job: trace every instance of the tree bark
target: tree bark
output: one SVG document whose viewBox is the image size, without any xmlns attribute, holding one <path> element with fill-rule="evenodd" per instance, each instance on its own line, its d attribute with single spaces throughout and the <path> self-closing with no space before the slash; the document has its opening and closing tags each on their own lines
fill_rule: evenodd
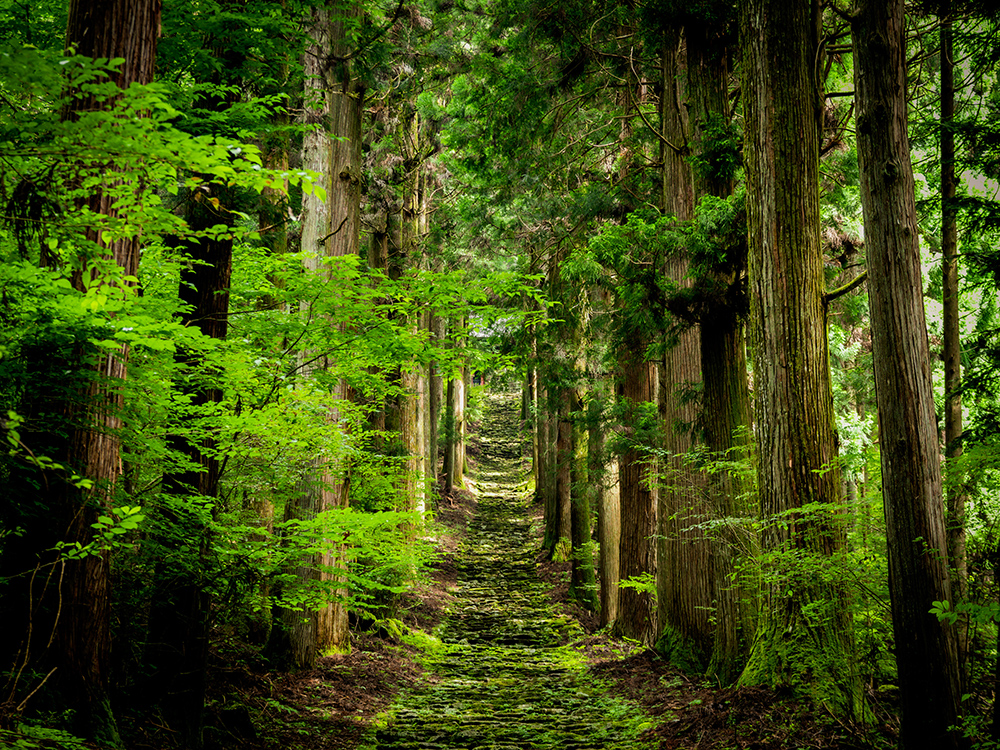
<svg viewBox="0 0 1000 750">
<path fill-rule="evenodd" d="M 573 448 L 573 427 L 570 417 L 572 394 L 570 388 L 564 384 L 559 389 L 559 405 L 556 422 L 555 478 L 556 492 L 556 508 L 558 520 L 557 539 L 552 557 L 556 561 L 565 562 L 571 558 L 573 533 L 572 526 L 572 467 L 574 459 Z"/>
<path fill-rule="evenodd" d="M 726 292 L 700 318 L 700 353 L 703 384 L 700 420 L 704 440 L 711 456 L 727 461 L 741 458 L 732 451 L 744 447 L 751 419 L 744 338 L 746 246 L 728 248 L 728 255 L 712 275 L 715 287 Z M 708 477 L 706 490 L 711 517 L 724 522 L 711 537 L 712 596 L 715 609 L 715 625 L 711 657 L 707 672 L 722 684 L 733 683 L 746 662 L 748 639 L 754 625 L 734 575 L 736 558 L 750 547 L 747 535 L 740 532 L 735 520 L 749 513 L 739 504 L 744 488 L 737 477 L 721 470 Z M 705 155 L 708 126 L 714 118 L 728 123 L 731 119 L 728 91 L 730 75 L 725 25 L 697 21 L 686 24 L 689 92 L 688 100 L 694 153 Z M 728 176 L 701 169 L 694 171 L 695 197 L 712 196 L 723 198 L 732 195 L 735 183 Z"/>
<path fill-rule="evenodd" d="M 701 386 L 700 327 L 690 326 L 676 334 L 664 355 L 660 376 L 659 400 L 666 454 L 659 471 L 664 478 L 656 494 L 658 503 L 657 566 L 658 647 L 672 663 L 700 672 L 707 662 L 711 647 L 712 574 L 709 537 L 698 526 L 708 519 L 704 498 L 705 479 L 690 459 L 697 417 L 696 403 L 685 395 Z M 661 51 L 660 125 L 663 138 L 660 145 L 663 213 L 682 222 L 691 218 L 694 206 L 694 188 L 687 147 L 689 132 L 687 97 L 687 69 L 684 38 L 679 27 L 667 31 Z M 664 274 L 679 286 L 691 286 L 688 255 L 678 253 L 664 260 Z"/>
<path fill-rule="evenodd" d="M 107 695 L 111 647 L 109 553 L 103 552 L 67 563 L 61 591 L 61 613 L 55 635 L 55 646 L 61 667 L 60 676 L 67 708 L 75 708 L 76 732 L 109 747 L 121 745 Z M 94 481 L 94 489 L 85 491 L 71 485 L 65 486 L 59 523 L 66 525 L 65 542 L 87 544 L 94 538 L 93 523 L 108 510 L 121 472 L 120 439 L 122 397 L 120 385 L 126 376 L 130 348 L 125 344 L 116 352 L 98 355 L 88 392 L 66 402 L 66 423 L 71 426 L 65 463 L 82 476 Z M 71 0 L 69 10 L 66 45 L 85 57 L 125 60 L 112 79 L 123 90 L 133 83 L 145 84 L 152 81 L 160 22 L 160 0 Z M 101 244 L 101 252 L 119 267 L 123 276 L 135 277 L 139 268 L 139 238 L 124 239 L 105 245 L 94 231 L 88 238 Z M 99 193 L 90 200 L 91 211 L 113 217 L 112 198 Z M 73 104 L 81 110 L 103 108 L 106 104 L 96 100 L 78 100 Z M 83 274 L 78 274 L 73 284 L 82 290 Z M 64 117 L 75 117 L 71 110 Z"/>
<path fill-rule="evenodd" d="M 923 301 L 914 187 L 907 128 L 904 6 L 902 0 L 863 0 L 853 21 L 858 147 L 869 277 L 869 302 L 879 423 L 884 508 L 886 517 L 890 591 L 901 708 L 901 745 L 905 748 L 959 748 L 962 744 L 961 732 L 948 730 L 959 723 L 960 677 L 955 630 L 929 614 L 932 601 L 951 601 L 951 591 L 946 561 L 947 538 L 941 506 L 942 484 Z"/>
<path fill-rule="evenodd" d="M 619 396 L 625 408 L 632 415 L 625 418 L 626 431 L 632 441 L 620 458 L 620 509 L 621 515 L 619 565 L 621 580 L 647 575 L 655 576 L 655 548 L 652 538 L 656 530 L 655 496 L 652 489 L 648 454 L 640 443 L 634 427 L 641 421 L 640 410 L 654 404 L 656 371 L 655 365 L 646 359 L 647 342 L 638 331 L 631 330 L 619 347 Z M 647 591 L 632 587 L 620 589 L 615 629 L 618 633 L 651 647 L 655 639 L 655 609 L 652 595 Z"/>
<path fill-rule="evenodd" d="M 956 193 L 954 120 L 955 92 L 953 44 L 953 21 L 946 3 L 940 26 L 940 61 L 941 89 L 940 122 L 942 284 L 945 434 L 945 469 L 944 485 L 946 496 L 949 563 L 952 571 L 952 592 L 956 601 L 967 600 L 966 501 L 965 478 L 958 468 L 963 449 L 963 408 L 961 392 L 961 340 L 959 298 L 958 212 L 953 203 Z M 967 666 L 967 627 L 957 631 L 959 661 L 964 685 Z"/>
<path fill-rule="evenodd" d="M 760 622 L 740 684 L 787 685 L 808 693 L 844 716 L 858 709 L 860 690 L 853 668 L 853 645 L 845 585 L 834 576 L 820 575 L 844 546 L 844 533 L 836 507 L 841 497 L 823 301 L 824 273 L 819 227 L 819 141 L 821 104 L 816 69 L 822 13 L 814 0 L 747 0 L 741 4 L 740 36 L 744 44 L 742 99 L 744 104 L 747 192 L 758 449 L 758 484 L 763 518 L 765 551 L 774 555 L 761 603 Z"/>
<path fill-rule="evenodd" d="M 597 611 L 599 604 L 592 539 L 592 502 L 595 478 L 589 475 L 588 450 L 588 432 L 584 417 L 583 406 L 578 388 L 569 390 L 569 401 L 572 431 L 571 436 L 572 448 L 571 489 L 572 561 L 570 591 L 581 607 L 591 612 Z"/>
<path fill-rule="evenodd" d="M 593 502 L 597 510 L 597 534 L 599 546 L 600 615 L 602 627 L 610 624 L 617 618 L 619 591 L 619 567 L 621 514 L 618 493 L 618 481 L 613 482 L 613 487 L 608 486 L 609 476 L 618 477 L 618 467 L 613 461 L 609 467 L 605 449 L 605 434 L 602 420 L 603 404 L 593 393 L 588 405 L 588 471 L 589 485 L 593 488 L 594 498 Z"/>
</svg>

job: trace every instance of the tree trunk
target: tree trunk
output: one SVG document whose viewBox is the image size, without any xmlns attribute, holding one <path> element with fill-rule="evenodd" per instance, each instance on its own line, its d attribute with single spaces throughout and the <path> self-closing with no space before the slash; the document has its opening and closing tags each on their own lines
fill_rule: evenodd
<svg viewBox="0 0 1000 750">
<path fill-rule="evenodd" d="M 679 333 L 664 354 L 659 397 L 665 454 L 660 471 L 664 478 L 657 492 L 658 509 L 657 564 L 658 647 L 672 663 L 700 672 L 707 662 L 711 647 L 712 572 L 709 537 L 698 526 L 708 519 L 704 498 L 704 478 L 689 459 L 697 415 L 695 403 L 684 395 L 701 385 L 700 329 L 692 325 Z M 667 32 L 661 52 L 661 74 L 660 123 L 663 139 L 661 143 L 663 213 L 684 222 L 692 216 L 694 201 L 692 176 L 686 149 L 668 144 L 685 144 L 688 138 L 686 70 L 683 37 L 678 27 Z M 688 256 L 677 253 L 665 260 L 664 274 L 680 286 L 691 286 Z"/>
<path fill-rule="evenodd" d="M 469 368 L 466 364 L 461 370 L 461 374 L 455 381 L 455 438 L 454 482 L 459 488 L 464 488 L 464 476 L 466 469 L 466 411 L 468 387 L 468 376 Z"/>
<path fill-rule="evenodd" d="M 545 526 L 543 542 L 543 546 L 550 556 L 554 552 L 559 533 L 559 518 L 555 478 L 556 472 L 554 422 L 551 409 L 551 387 L 546 383 L 539 393 L 538 440 L 540 445 L 539 484 L 538 493 L 542 502 Z M 547 368 L 540 371 L 547 377 Z"/>
<path fill-rule="evenodd" d="M 948 730 L 959 723 L 960 677 L 955 630 L 929 614 L 932 602 L 952 599 L 946 559 L 940 552 L 948 547 L 941 506 L 942 483 L 923 302 L 914 188 L 907 129 L 905 35 L 903 0 L 859 2 L 852 28 L 855 50 L 858 148 L 869 277 L 868 281 L 889 568 L 889 581 L 901 708 L 901 745 L 905 748 L 959 748 L 962 744 L 961 732 Z"/>
<path fill-rule="evenodd" d="M 401 153 L 404 169 L 398 248 L 398 273 L 419 266 L 420 179 L 419 143 L 420 133 L 420 119 L 414 105 L 407 101 L 402 104 L 400 133 Z M 403 393 L 399 396 L 401 413 L 399 438 L 405 466 L 401 493 L 401 509 L 422 510 L 424 505 L 423 488 L 423 456 L 421 398 L 421 373 L 408 363 L 403 366 L 401 378 Z M 407 327 L 414 335 L 419 327 L 419 316 L 411 314 Z"/>
<path fill-rule="evenodd" d="M 715 300 L 700 320 L 700 353 L 703 384 L 700 420 L 705 443 L 711 455 L 726 462 L 741 458 L 731 452 L 745 446 L 750 414 L 744 337 L 743 278 L 746 267 L 746 247 L 728 248 L 728 256 L 713 275 L 716 287 L 725 290 L 724 298 Z M 715 612 L 715 629 L 708 673 L 724 685 L 734 682 L 745 663 L 747 642 L 753 630 L 746 600 L 734 579 L 735 561 L 741 550 L 749 550 L 749 540 L 733 521 L 747 513 L 738 500 L 745 490 L 738 478 L 723 470 L 711 474 L 706 487 L 710 516 L 725 522 L 710 536 L 712 588 Z M 729 104 L 729 53 L 725 39 L 725 24 L 699 22 L 688 23 L 685 29 L 688 56 L 689 108 L 694 153 L 706 154 L 708 129 L 713 119 L 729 122 L 732 117 Z M 732 178 L 701 168 L 693 173 L 696 196 L 729 197 L 735 188 Z"/>
<path fill-rule="evenodd" d="M 147 657 L 165 721 L 186 747 L 201 748 L 209 640 L 210 599 L 204 558 L 210 545 L 209 532 L 197 501 L 217 498 L 221 466 L 214 452 L 215 440 L 210 436 L 198 440 L 184 434 L 172 438 L 169 444 L 189 461 L 193 468 L 163 477 L 163 491 L 175 498 L 164 502 L 159 514 L 166 533 L 159 541 L 164 550 L 157 560 L 156 592 L 151 603 Z M 182 271 L 178 297 L 187 308 L 180 318 L 184 325 L 198 328 L 204 336 L 224 341 L 228 328 L 229 298 L 233 243 L 231 238 L 205 238 L 185 243 L 184 250 L 191 263 Z M 182 382 L 178 387 L 190 397 L 192 408 L 221 403 L 223 393 L 214 381 L 222 374 L 211 370 L 198 352 L 179 351 L 177 356 Z M 219 201 L 222 211 L 209 202 L 201 191 L 190 195 L 186 213 L 189 227 L 198 230 L 232 222 L 233 198 L 225 185 L 210 184 L 211 196 Z"/>
<path fill-rule="evenodd" d="M 464 422 L 465 390 L 464 367 L 456 372 L 452 373 L 447 383 L 445 427 L 445 460 L 446 492 L 450 493 L 453 488 L 464 489 L 463 469 L 465 460 L 463 438 L 465 429 Z M 452 327 L 452 336 L 455 346 L 461 346 L 456 337 L 461 335 L 463 327 L 461 320 L 454 320 Z"/>
<path fill-rule="evenodd" d="M 445 403 L 444 382 L 440 366 L 436 361 L 431 363 L 429 390 L 430 427 L 429 438 L 430 443 L 428 452 L 430 459 L 430 465 L 428 469 L 431 481 L 435 486 L 439 475 L 439 468 L 438 457 L 440 452 L 441 440 L 439 429 L 442 407 Z M 433 315 L 431 321 L 432 337 L 436 346 L 442 346 L 445 338 L 446 317 L 439 315 Z"/>
<path fill-rule="evenodd" d="M 844 533 L 836 506 L 841 498 L 825 322 L 823 261 L 819 227 L 819 142 L 821 102 L 816 74 L 821 14 L 814 0 L 748 0 L 741 5 L 740 38 L 744 41 L 743 86 L 747 196 L 755 355 L 756 430 L 758 437 L 758 484 L 764 525 L 764 547 L 773 557 L 761 603 L 761 620 L 740 685 L 763 684 L 798 688 L 842 715 L 852 715 L 858 708 L 861 690 L 854 674 L 853 643 L 845 584 L 836 576 L 818 575 L 844 547 Z"/>
<path fill-rule="evenodd" d="M 456 453 L 455 428 L 455 382 L 453 378 L 448 380 L 445 392 L 445 417 L 443 473 L 445 478 L 444 494 L 450 496 L 455 485 L 455 457 Z"/>
<path fill-rule="evenodd" d="M 55 635 L 65 707 L 75 710 L 76 732 L 108 747 L 121 745 L 107 695 L 111 636 L 110 611 L 109 554 L 104 552 L 66 563 L 61 590 L 61 612 Z M 67 484 L 58 523 L 66 526 L 65 542 L 87 544 L 94 538 L 93 523 L 108 510 L 121 472 L 120 439 L 121 382 L 125 379 L 130 349 L 126 343 L 116 352 L 98 355 L 88 391 L 65 404 L 66 424 L 71 426 L 65 465 L 94 482 L 94 489 L 82 490 Z M 94 58 L 121 58 L 123 63 L 112 79 L 123 90 L 133 83 L 145 84 L 152 81 L 162 5 L 158 0 L 109 0 L 102 2 L 71 0 L 69 10 L 66 43 L 79 54 Z M 124 277 L 136 276 L 140 254 L 138 237 L 102 244 L 102 252 L 119 267 Z M 113 217 L 112 198 L 99 193 L 90 200 L 91 211 Z M 78 100 L 73 104 L 81 110 L 102 108 L 103 102 Z M 82 275 L 73 282 L 82 291 Z M 92 231 L 90 239 L 99 243 L 98 233 Z"/>
<path fill-rule="evenodd" d="M 949 562 L 952 573 L 952 593 L 956 601 L 967 600 L 966 511 L 965 478 L 958 468 L 963 449 L 963 409 L 961 393 L 961 333 L 960 329 L 957 210 L 953 203 L 956 194 L 954 117 L 955 95 L 953 45 L 953 20 L 946 6 L 941 22 L 940 32 L 941 98 L 940 112 L 941 214 L 944 388 L 946 474 L 944 483 L 946 495 Z M 963 685 L 967 666 L 967 626 L 956 631 Z"/>
<path fill-rule="evenodd" d="M 572 525 L 572 467 L 574 458 L 573 449 L 573 426 L 570 420 L 570 413 L 572 396 L 571 389 L 564 385 L 559 390 L 559 406 L 556 422 L 555 478 L 556 492 L 556 509 L 558 520 L 557 539 L 552 557 L 553 560 L 563 562 L 571 559 L 573 534 Z"/>
<path fill-rule="evenodd" d="M 595 612 L 599 607 L 592 539 L 592 512 L 591 503 L 595 478 L 589 475 L 587 432 L 579 391 L 574 388 L 569 394 L 572 430 L 571 438 L 573 459 L 571 475 L 572 499 L 572 561 L 570 593 L 586 611 Z"/>
<path fill-rule="evenodd" d="M 605 436 L 602 421 L 603 403 L 593 395 L 588 404 L 588 484 L 594 490 L 593 503 L 597 510 L 597 531 L 599 550 L 600 608 L 601 626 L 607 626 L 616 619 L 618 610 L 620 534 L 621 513 L 618 498 L 618 481 L 608 488 L 608 476 L 617 477 L 617 466 L 613 462 L 609 467 L 605 453 Z"/>
<path fill-rule="evenodd" d="M 639 332 L 633 330 L 628 333 L 619 350 L 619 395 L 625 409 L 632 414 L 625 416 L 626 434 L 633 440 L 620 457 L 620 506 L 621 516 L 619 561 L 621 580 L 644 576 L 655 576 L 655 549 L 652 539 L 656 529 L 654 493 L 652 489 L 648 454 L 635 432 L 635 427 L 641 420 L 640 411 L 654 403 L 656 366 L 646 359 L 647 343 Z M 655 639 L 655 611 L 651 593 L 641 588 L 627 587 L 620 590 L 615 630 L 650 647 Z"/>
<path fill-rule="evenodd" d="M 352 22 L 361 13 L 356 3 L 334 3 L 310 9 L 307 21 L 310 42 L 304 55 L 304 106 L 306 123 L 317 127 L 308 129 L 303 138 L 302 165 L 322 175 L 327 196 L 323 201 L 313 194 L 303 194 L 301 239 L 305 270 L 334 280 L 339 271 L 336 265 L 327 265 L 323 259 L 356 256 L 359 250 L 360 222 L 361 140 L 364 88 L 354 74 L 350 63 L 331 65 L 328 56 L 349 57 Z M 306 586 L 311 579 L 342 584 L 333 587 L 334 600 L 313 614 L 286 610 L 281 617 L 289 637 L 291 663 L 298 668 L 310 668 L 319 651 L 343 651 L 350 648 L 344 580 L 344 551 L 332 540 L 313 559 L 302 559 L 297 571 Z M 285 518 L 309 518 L 330 509 L 346 507 L 349 501 L 349 474 L 345 459 L 338 467 L 316 461 L 302 481 L 297 499 L 286 506 Z M 339 379 L 329 394 L 328 422 L 333 430 L 345 430 L 340 405 L 352 399 L 346 381 Z M 333 364 L 321 355 L 312 368 L 328 368 Z M 311 359 L 313 354 L 303 354 L 303 359 Z"/>
</svg>

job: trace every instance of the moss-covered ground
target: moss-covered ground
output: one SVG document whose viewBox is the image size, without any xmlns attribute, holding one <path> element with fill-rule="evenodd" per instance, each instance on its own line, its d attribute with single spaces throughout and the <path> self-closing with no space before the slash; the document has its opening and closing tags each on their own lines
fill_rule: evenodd
<svg viewBox="0 0 1000 750">
<path fill-rule="evenodd" d="M 399 695 L 379 728 L 371 734 L 369 747 L 381 750 L 440 749 L 499 750 L 555 748 L 574 750 L 648 747 L 639 736 L 653 725 L 638 705 L 613 696 L 607 685 L 589 674 L 581 652 L 565 644 L 582 633 L 576 621 L 555 611 L 549 602 L 548 589 L 535 571 L 538 546 L 531 509 L 523 481 L 527 470 L 517 443 L 517 400 L 512 396 L 490 395 L 479 434 L 478 470 L 473 482 L 478 495 L 478 506 L 458 555 L 459 584 L 439 633 L 442 644 L 430 655 L 427 678 L 414 689 Z"/>
</svg>

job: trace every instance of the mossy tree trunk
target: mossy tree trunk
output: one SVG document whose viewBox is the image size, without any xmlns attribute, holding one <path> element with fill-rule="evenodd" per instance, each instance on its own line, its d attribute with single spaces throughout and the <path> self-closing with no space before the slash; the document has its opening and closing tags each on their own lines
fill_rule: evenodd
<svg viewBox="0 0 1000 750">
<path fill-rule="evenodd" d="M 569 400 L 572 430 L 572 449 L 573 457 L 571 475 L 572 499 L 572 562 L 570 590 L 572 595 L 583 608 L 592 612 L 598 611 L 599 606 L 592 538 L 592 509 L 591 502 L 594 496 L 592 489 L 597 478 L 589 476 L 588 445 L 588 431 L 579 389 L 574 388 L 569 391 Z"/>
<path fill-rule="evenodd" d="M 823 258 L 819 230 L 819 143 L 821 100 L 817 76 L 821 12 L 816 0 L 747 0 L 740 5 L 740 37 L 744 42 L 742 93 L 745 123 L 744 158 L 746 167 L 750 270 L 755 357 L 756 430 L 758 437 L 758 483 L 764 532 L 766 586 L 761 598 L 760 620 L 748 662 L 738 683 L 789 686 L 809 694 L 842 715 L 853 715 L 860 703 L 860 685 L 854 673 L 853 642 L 846 586 L 831 566 L 846 543 L 838 509 L 840 484 L 827 347 Z"/>
<path fill-rule="evenodd" d="M 556 420 L 555 471 L 557 530 L 557 538 L 552 557 L 555 561 L 567 561 L 571 557 L 573 533 L 572 524 L 572 470 L 574 458 L 573 449 L 573 426 L 571 420 L 572 389 L 564 384 L 559 387 L 559 404 Z"/>
</svg>

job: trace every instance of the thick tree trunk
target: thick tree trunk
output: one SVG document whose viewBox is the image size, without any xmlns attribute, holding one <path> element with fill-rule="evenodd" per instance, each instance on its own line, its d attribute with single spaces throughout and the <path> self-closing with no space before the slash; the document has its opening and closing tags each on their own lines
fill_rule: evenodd
<svg viewBox="0 0 1000 750">
<path fill-rule="evenodd" d="M 325 56 L 329 54 L 333 60 L 349 58 L 355 51 L 351 43 L 354 27 L 361 15 L 361 6 L 350 0 L 338 0 L 318 12 L 314 10 L 315 32 L 306 63 L 307 78 L 314 73 L 313 83 L 306 82 L 307 96 L 326 97 L 325 131 L 318 134 L 328 140 L 330 162 L 325 165 L 329 219 L 327 234 L 317 238 L 324 246 L 324 255 L 333 258 L 349 258 L 358 256 L 361 230 L 362 155 L 362 122 L 364 110 L 365 87 L 351 63 L 334 63 Z M 321 554 L 320 580 L 342 584 L 334 589 L 335 600 L 317 613 L 317 650 L 342 652 L 350 649 L 346 579 L 344 572 L 346 552 L 335 545 Z M 350 491 L 350 468 L 345 464 L 327 469 L 320 501 L 320 511 L 348 507 Z M 346 430 L 339 406 L 355 398 L 345 379 L 339 379 L 331 394 L 330 424 L 341 430 Z M 329 33 L 329 47 L 325 46 L 325 34 Z M 328 24 L 328 32 L 321 27 Z"/>
<path fill-rule="evenodd" d="M 764 549 L 777 556 L 761 601 L 761 619 L 740 684 L 787 685 L 806 692 L 844 716 L 856 712 L 861 694 L 853 666 L 853 643 L 844 582 L 818 574 L 844 546 L 844 533 L 835 505 L 841 500 L 826 333 L 823 260 L 819 229 L 819 138 L 821 106 L 816 70 L 821 14 L 815 0 L 748 0 L 741 5 L 740 36 L 744 43 L 742 100 L 744 104 L 747 189 L 758 449 L 758 485 L 764 524 Z"/>
<path fill-rule="evenodd" d="M 147 659 L 153 672 L 150 681 L 155 687 L 167 725 L 176 733 L 185 747 L 201 748 L 209 638 L 210 600 L 202 556 L 206 554 L 211 540 L 199 506 L 190 501 L 217 497 L 221 466 L 214 452 L 215 440 L 210 436 L 198 440 L 184 434 L 170 439 L 171 447 L 184 455 L 194 468 L 163 477 L 163 491 L 175 497 L 160 508 L 160 519 L 167 532 L 161 542 L 164 550 L 157 563 L 157 588 L 150 610 Z M 188 242 L 183 249 L 191 262 L 181 275 L 179 298 L 186 307 L 181 319 L 186 326 L 195 327 L 206 337 L 224 341 L 228 328 L 229 298 L 233 240 L 205 238 Z M 223 393 L 214 382 L 222 373 L 210 371 L 198 352 L 179 351 L 176 356 L 184 383 L 179 388 L 190 396 L 193 408 L 221 402 Z M 212 184 L 210 197 L 217 199 L 222 210 L 217 208 L 200 192 L 191 194 L 186 214 L 189 227 L 199 230 L 231 222 L 233 199 L 224 185 Z"/>
<path fill-rule="evenodd" d="M 952 599 L 946 560 L 940 552 L 948 547 L 941 505 L 942 482 L 923 301 L 914 187 L 907 130 L 905 36 L 903 0 L 861 1 L 852 27 L 856 58 L 857 125 L 862 201 L 869 272 L 869 294 L 889 568 L 889 579 L 901 709 L 901 743 L 903 748 L 956 748 L 962 745 L 961 731 L 949 729 L 959 723 L 960 677 L 955 630 L 929 614 L 932 602 Z"/>
<path fill-rule="evenodd" d="M 703 491 L 705 480 L 690 459 L 697 414 L 695 402 L 683 396 L 701 384 L 700 331 L 696 325 L 676 334 L 676 340 L 665 352 L 660 377 L 659 400 L 666 455 L 659 469 L 664 478 L 657 492 L 658 511 L 657 562 L 658 647 L 670 661 L 696 671 L 703 669 L 710 654 L 712 638 L 711 611 L 713 603 L 710 539 L 698 526 L 708 520 Z M 661 146 L 663 197 L 662 212 L 684 222 L 692 216 L 694 201 L 692 174 L 685 149 L 676 147 L 688 140 L 686 69 L 683 37 L 678 28 L 668 32 L 661 51 L 661 79 L 663 90 L 660 102 Z M 680 286 L 690 286 L 688 257 L 679 253 L 665 260 L 664 274 Z"/>
<path fill-rule="evenodd" d="M 717 288 L 727 290 L 724 298 L 716 300 L 700 321 L 700 350 L 703 385 L 700 422 L 709 453 L 721 460 L 733 460 L 732 449 L 744 446 L 750 421 L 750 410 L 745 351 L 743 309 L 746 248 L 729 248 L 729 256 L 714 275 Z M 707 495 L 711 516 L 718 520 L 731 519 L 711 535 L 711 569 L 715 619 L 714 641 L 708 672 L 722 684 L 734 682 L 745 663 L 747 646 L 752 627 L 749 609 L 734 577 L 736 556 L 749 548 L 749 541 L 732 520 L 747 514 L 738 501 L 744 490 L 737 478 L 722 470 L 708 477 Z M 729 53 L 724 36 L 726 24 L 712 25 L 699 21 L 685 26 L 688 59 L 689 111 L 695 153 L 706 153 L 708 130 L 713 118 L 728 122 L 732 116 L 729 105 Z M 734 189 L 733 179 L 701 169 L 694 172 L 695 196 L 729 197 Z"/>
<path fill-rule="evenodd" d="M 77 732 L 107 747 L 121 744 L 107 695 L 111 638 L 109 565 L 109 553 L 98 553 L 66 564 L 61 590 L 61 614 L 56 625 L 55 646 L 60 664 L 59 675 L 67 707 L 75 710 Z M 64 491 L 58 523 L 66 526 L 65 542 L 88 544 L 94 537 L 92 525 L 108 509 L 121 472 L 120 439 L 121 381 L 125 380 L 129 351 L 127 343 L 119 351 L 98 355 L 89 389 L 65 404 L 66 424 L 71 426 L 65 463 L 74 471 L 94 482 L 94 489 L 84 491 L 68 484 Z M 66 42 L 80 54 L 95 58 L 121 58 L 124 62 L 112 80 L 123 89 L 134 83 L 152 82 L 162 6 L 158 0 L 109 0 L 105 2 L 74 0 L 70 3 Z M 133 237 L 102 246 L 102 252 L 120 268 L 122 276 L 134 277 L 138 272 L 139 240 Z M 108 216 L 115 215 L 110 196 L 99 194 L 90 199 L 90 210 Z M 80 110 L 105 107 L 101 101 L 75 101 Z M 82 277 L 78 276 L 74 284 L 82 289 Z M 99 241 L 98 233 L 92 232 L 91 240 Z"/>
<path fill-rule="evenodd" d="M 307 19 L 310 42 L 303 59 L 305 120 L 311 127 L 303 137 L 302 166 L 323 175 L 326 199 L 309 194 L 303 196 L 301 243 L 306 271 L 334 278 L 338 271 L 336 265 L 328 266 L 323 260 L 358 255 L 360 230 L 361 138 L 364 90 L 349 64 L 331 65 L 328 56 L 348 57 L 351 50 L 349 40 L 352 21 L 361 13 L 355 3 L 334 3 L 311 9 Z M 311 578 L 342 585 L 333 586 L 334 600 L 317 612 L 304 614 L 287 609 L 280 617 L 288 634 L 291 662 L 299 668 L 310 668 L 318 652 L 330 650 L 339 651 L 349 649 L 343 550 L 330 540 L 329 547 L 312 558 L 303 559 L 297 571 L 306 586 Z M 287 504 L 285 518 L 310 518 L 327 510 L 348 506 L 349 474 L 346 463 L 335 467 L 316 461 L 302 481 L 297 500 Z M 329 395 L 328 421 L 332 429 L 345 430 L 339 406 L 352 398 L 346 382 L 339 379 Z M 328 368 L 333 364 L 320 356 L 313 368 Z"/>
</svg>

